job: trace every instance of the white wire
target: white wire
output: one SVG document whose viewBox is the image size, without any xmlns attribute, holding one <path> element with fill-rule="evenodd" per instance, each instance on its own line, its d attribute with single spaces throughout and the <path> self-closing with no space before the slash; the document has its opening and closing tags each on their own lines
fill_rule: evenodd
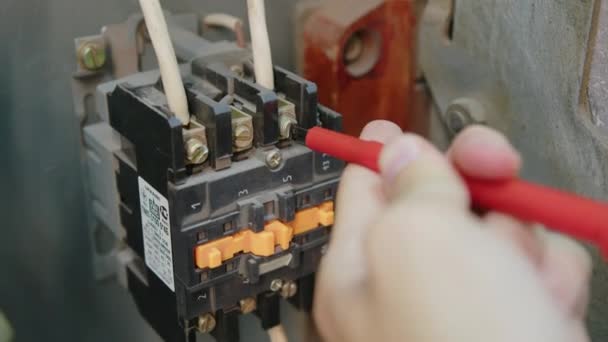
<svg viewBox="0 0 608 342">
<path fill-rule="evenodd" d="M 264 0 L 247 0 L 249 21 L 251 36 L 254 65 L 254 70 L 257 83 L 269 89 L 274 90 L 274 77 L 270 43 L 266 21 L 265 8 Z"/>
<path fill-rule="evenodd" d="M 208 26 L 222 27 L 230 30 L 234 32 L 236 36 L 237 44 L 241 47 L 245 47 L 245 39 L 243 31 L 243 24 L 241 19 L 237 17 L 228 14 L 222 13 L 211 13 L 213 14 L 206 15 L 203 20 L 203 23 Z"/>
<path fill-rule="evenodd" d="M 170 109 L 185 126 L 189 123 L 190 118 L 186 96 L 177 60 L 169 34 L 167 25 L 159 0 L 139 0 L 149 34 L 157 57 L 164 88 L 168 103 Z"/>
<path fill-rule="evenodd" d="M 203 20 L 205 25 L 213 26 L 217 26 L 227 28 L 233 30 L 237 24 L 241 23 L 240 19 L 234 16 L 228 14 L 222 13 L 211 13 L 213 14 L 206 15 Z"/>
<path fill-rule="evenodd" d="M 284 329 L 282 325 L 278 325 L 278 326 L 272 328 L 268 330 L 267 331 L 268 334 L 270 338 L 270 342 L 288 342 L 288 338 L 287 337 Z"/>
</svg>

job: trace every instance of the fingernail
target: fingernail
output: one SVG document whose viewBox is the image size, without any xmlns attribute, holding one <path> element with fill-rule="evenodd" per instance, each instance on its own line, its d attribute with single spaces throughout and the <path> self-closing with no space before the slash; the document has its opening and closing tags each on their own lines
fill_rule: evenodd
<svg viewBox="0 0 608 342">
<path fill-rule="evenodd" d="M 476 126 L 469 129 L 468 132 L 463 133 L 462 139 L 464 140 L 463 144 L 468 145 L 472 148 L 481 148 L 501 151 L 507 151 L 513 153 L 517 153 L 505 136 L 496 131 L 490 129 L 486 127 Z"/>
<path fill-rule="evenodd" d="M 390 183 L 394 180 L 399 173 L 420 157 L 421 146 L 418 137 L 411 135 L 405 135 L 398 138 L 386 146 L 383 151 L 381 156 L 380 163 L 382 174 L 386 181 Z"/>
</svg>

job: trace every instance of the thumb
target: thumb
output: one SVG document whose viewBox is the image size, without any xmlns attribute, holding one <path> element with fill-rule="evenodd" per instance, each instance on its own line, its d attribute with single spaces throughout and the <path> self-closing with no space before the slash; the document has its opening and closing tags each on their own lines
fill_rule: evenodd
<svg viewBox="0 0 608 342">
<path fill-rule="evenodd" d="M 383 317 L 375 329 L 384 335 L 378 340 L 393 341 L 408 340 L 421 342 L 442 341 L 450 342 L 471 341 L 529 341 L 540 342 L 575 341 L 569 321 L 558 309 L 532 265 L 513 245 L 499 239 L 486 229 L 482 221 L 470 214 L 468 193 L 458 174 L 442 154 L 421 138 L 413 135 L 404 135 L 385 146 L 380 159 L 380 165 L 390 202 L 376 224 L 368 230 L 365 247 L 368 275 L 367 289 L 369 296 L 370 316 Z"/>
<path fill-rule="evenodd" d="M 460 177 L 445 157 L 434 147 L 421 137 L 411 134 L 405 134 L 385 146 L 380 158 L 380 167 L 387 190 L 387 194 L 391 202 L 399 202 L 403 201 L 414 202 L 431 202 L 435 205 L 443 207 L 447 206 L 460 209 L 468 209 L 470 201 L 469 194 Z"/>
</svg>

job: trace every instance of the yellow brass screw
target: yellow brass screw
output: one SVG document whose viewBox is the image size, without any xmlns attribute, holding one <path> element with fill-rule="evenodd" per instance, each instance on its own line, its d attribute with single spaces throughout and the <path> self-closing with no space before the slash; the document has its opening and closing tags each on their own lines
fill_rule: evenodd
<svg viewBox="0 0 608 342">
<path fill-rule="evenodd" d="M 284 283 L 281 289 L 281 296 L 286 299 L 289 298 L 294 297 L 297 292 L 297 285 L 294 281 L 289 281 Z"/>
<path fill-rule="evenodd" d="M 186 143 L 186 154 L 187 158 L 191 163 L 196 164 L 202 164 L 208 158 L 209 151 L 206 145 L 199 139 L 195 138 L 190 138 Z"/>
<path fill-rule="evenodd" d="M 239 302 L 241 310 L 243 314 L 247 314 L 252 312 L 256 310 L 257 305 L 256 300 L 253 298 L 249 297 L 243 299 Z"/>
<path fill-rule="evenodd" d="M 101 45 L 97 43 L 84 43 L 79 50 L 79 58 L 82 65 L 88 70 L 93 71 L 101 69 L 105 64 L 107 58 L 105 48 Z"/>
<path fill-rule="evenodd" d="M 209 333 L 214 330 L 214 329 L 216 325 L 216 321 L 213 315 L 209 313 L 208 313 L 199 317 L 198 324 L 197 329 L 198 327 L 199 332 L 205 334 Z"/>
</svg>

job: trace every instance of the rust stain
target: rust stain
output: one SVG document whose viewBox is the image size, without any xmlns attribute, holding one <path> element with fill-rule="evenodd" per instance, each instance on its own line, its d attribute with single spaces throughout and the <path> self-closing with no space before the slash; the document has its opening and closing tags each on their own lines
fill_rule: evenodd
<svg viewBox="0 0 608 342">
<path fill-rule="evenodd" d="M 336 0 L 323 5 L 310 16 L 305 26 L 304 39 L 304 76 L 317 83 L 319 90 L 319 98 L 322 103 L 343 114 L 345 131 L 350 134 L 357 135 L 367 122 L 376 119 L 387 119 L 395 122 L 405 129 L 411 128 L 409 113 L 413 112 L 414 103 L 413 99 L 415 82 L 415 6 L 412 0 L 394 0 L 376 1 L 372 4 L 367 0 L 346 1 Z M 378 32 L 381 38 L 380 56 L 375 65 L 364 76 L 356 77 L 348 72 L 344 60 L 344 47 L 351 35 L 364 30 Z"/>
</svg>

